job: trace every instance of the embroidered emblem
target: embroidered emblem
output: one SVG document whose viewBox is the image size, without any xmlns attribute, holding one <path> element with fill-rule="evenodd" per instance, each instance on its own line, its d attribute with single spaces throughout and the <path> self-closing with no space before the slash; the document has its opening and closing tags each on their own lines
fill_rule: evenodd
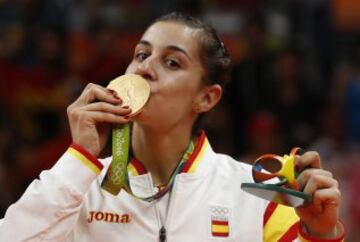
<svg viewBox="0 0 360 242">
<path fill-rule="evenodd" d="M 131 219 L 129 214 L 120 214 L 108 212 L 96 211 L 90 211 L 89 214 L 89 218 L 88 216 L 87 221 L 88 223 L 97 222 L 116 223 L 129 223 Z"/>
<path fill-rule="evenodd" d="M 230 209 L 225 207 L 219 206 L 210 206 L 211 232 L 212 237 L 220 237 L 224 238 L 230 236 L 230 227 L 229 223 L 230 213 Z"/>
</svg>

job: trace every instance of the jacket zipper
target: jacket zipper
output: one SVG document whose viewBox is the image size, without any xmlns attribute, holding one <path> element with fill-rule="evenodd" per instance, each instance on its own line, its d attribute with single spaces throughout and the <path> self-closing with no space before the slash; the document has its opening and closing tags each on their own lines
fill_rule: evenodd
<svg viewBox="0 0 360 242">
<path fill-rule="evenodd" d="M 157 205 L 157 201 L 155 200 L 154 202 L 156 213 L 157 218 L 160 229 L 159 230 L 159 242 L 166 242 L 167 240 L 167 232 L 166 228 L 168 224 L 168 219 L 169 215 L 172 210 L 172 206 L 175 195 L 177 178 L 175 178 L 174 183 L 172 188 L 169 192 L 169 196 L 166 207 L 165 212 L 164 221 L 162 221 L 160 214 L 160 212 Z"/>
<path fill-rule="evenodd" d="M 166 230 L 164 226 L 162 226 L 159 231 L 159 241 L 162 242 L 166 242 Z"/>
</svg>

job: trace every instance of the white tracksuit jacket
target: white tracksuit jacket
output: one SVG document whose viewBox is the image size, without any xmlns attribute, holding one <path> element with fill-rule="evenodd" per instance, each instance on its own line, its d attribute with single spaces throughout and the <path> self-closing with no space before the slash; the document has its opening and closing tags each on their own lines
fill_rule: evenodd
<svg viewBox="0 0 360 242">
<path fill-rule="evenodd" d="M 116 197 L 100 188 L 101 181 L 110 162 L 110 158 L 99 161 L 78 145 L 72 145 L 51 170 L 41 172 L 40 179 L 33 181 L 19 201 L 9 207 L 4 218 L 0 222 L 0 242 L 37 241 L 56 241 L 79 242 L 105 241 L 132 242 L 159 242 L 159 230 L 162 224 L 160 217 L 164 217 L 164 225 L 167 231 L 166 236 L 167 242 L 234 241 L 254 242 L 267 241 L 315 241 L 299 229 L 294 209 L 273 204 L 246 193 L 240 189 L 241 182 L 252 182 L 251 166 L 235 161 L 230 156 L 214 153 L 203 133 L 197 143 L 193 153 L 187 162 L 184 172 L 177 175 L 170 197 L 167 195 L 159 201 L 151 203 L 136 199 L 122 190 Z M 131 176 L 130 180 L 132 187 L 138 194 L 147 195 L 154 191 L 150 174 L 145 173 L 139 162 L 134 159 L 129 165 Z M 343 236 L 337 240 L 330 241 L 342 241 Z"/>
</svg>

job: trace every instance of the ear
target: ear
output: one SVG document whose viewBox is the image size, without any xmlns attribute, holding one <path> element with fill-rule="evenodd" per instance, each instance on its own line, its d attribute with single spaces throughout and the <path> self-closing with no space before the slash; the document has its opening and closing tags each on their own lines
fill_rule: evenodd
<svg viewBox="0 0 360 242">
<path fill-rule="evenodd" d="M 205 86 L 201 91 L 196 98 L 193 103 L 193 112 L 198 113 L 203 113 L 208 111 L 212 109 L 220 100 L 222 96 L 222 92 L 223 92 L 222 88 L 219 84 L 215 84 L 210 86 Z"/>
</svg>

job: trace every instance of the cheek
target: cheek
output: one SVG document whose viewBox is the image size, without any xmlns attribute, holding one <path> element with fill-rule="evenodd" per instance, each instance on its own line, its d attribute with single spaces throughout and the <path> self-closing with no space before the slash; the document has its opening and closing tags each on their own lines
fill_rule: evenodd
<svg viewBox="0 0 360 242">
<path fill-rule="evenodd" d="M 187 105 L 184 104 L 188 103 L 187 100 L 189 99 L 186 94 L 181 92 L 181 90 L 162 92 L 159 90 L 154 96 L 153 100 L 149 100 L 152 101 L 152 105 L 154 105 L 158 108 L 164 111 L 179 108 Z"/>
<path fill-rule="evenodd" d="M 189 113 L 189 102 L 184 100 L 183 96 L 176 93 L 172 93 L 172 95 L 169 93 L 158 93 L 153 96 L 150 99 L 139 116 L 138 119 L 148 122 L 160 125 L 166 125 L 176 122 L 181 119 Z"/>
<path fill-rule="evenodd" d="M 134 62 L 131 62 L 126 69 L 125 73 L 123 74 L 134 73 L 135 69 L 133 63 Z"/>
<path fill-rule="evenodd" d="M 187 82 L 181 80 L 177 81 L 176 80 L 172 83 L 169 83 L 163 86 L 159 86 L 159 93 L 170 100 L 179 101 L 183 100 L 183 102 L 185 102 L 189 99 L 193 99 L 196 94 L 197 87 L 194 84 L 195 82 L 188 79 L 190 81 L 185 81 Z M 155 91 L 157 89 L 156 84 L 154 87 Z"/>
<path fill-rule="evenodd" d="M 196 96 L 198 87 L 194 85 L 196 80 L 187 79 L 187 81 L 183 82 L 184 79 L 179 80 L 173 79 L 169 82 L 163 81 L 164 82 L 158 81 L 150 82 L 151 88 L 153 93 L 143 111 L 138 118 L 139 121 L 153 123 L 159 125 L 165 126 L 176 123 L 183 119 L 192 115 L 192 103 Z"/>
<path fill-rule="evenodd" d="M 178 87 L 174 87 L 167 89 L 162 92 L 159 90 L 158 95 L 159 93 L 157 102 L 158 101 L 157 105 L 162 107 L 164 112 L 170 113 L 172 115 L 176 116 L 180 115 L 184 115 L 184 113 L 187 113 L 192 108 L 191 106 L 194 99 L 195 94 L 194 89 L 188 86 L 180 86 Z"/>
</svg>

